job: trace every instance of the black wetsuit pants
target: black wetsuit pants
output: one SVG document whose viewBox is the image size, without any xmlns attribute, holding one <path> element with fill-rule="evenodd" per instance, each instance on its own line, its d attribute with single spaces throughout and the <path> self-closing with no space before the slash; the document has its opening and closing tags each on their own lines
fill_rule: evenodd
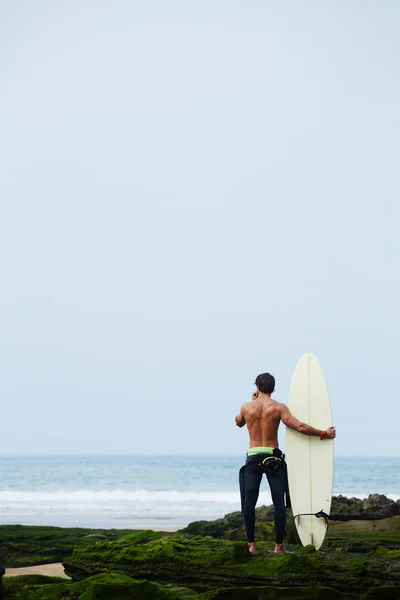
<svg viewBox="0 0 400 600">
<path fill-rule="evenodd" d="M 254 542 L 255 518 L 255 507 L 258 499 L 260 486 L 263 474 L 266 474 L 270 488 L 274 509 L 274 518 L 276 533 L 276 543 L 280 544 L 283 543 L 286 521 L 285 492 L 287 489 L 287 476 L 286 465 L 280 467 L 273 473 L 269 473 L 259 466 L 263 459 L 269 456 L 265 454 L 259 454 L 247 457 L 246 463 L 241 469 L 239 475 L 239 479 L 241 498 L 241 506 L 246 532 L 248 542 Z"/>
</svg>

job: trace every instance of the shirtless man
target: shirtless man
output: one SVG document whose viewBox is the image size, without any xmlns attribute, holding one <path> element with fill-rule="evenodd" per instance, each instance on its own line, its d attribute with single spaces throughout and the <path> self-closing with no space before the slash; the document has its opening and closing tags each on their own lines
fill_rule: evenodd
<svg viewBox="0 0 400 600">
<path fill-rule="evenodd" d="M 272 399 L 271 395 L 275 388 L 275 378 L 267 372 L 257 376 L 255 383 L 257 390 L 252 396 L 252 401 L 244 404 L 235 419 L 237 427 L 242 427 L 246 424 L 249 432 L 250 442 L 245 466 L 241 469 L 239 477 L 243 515 L 249 550 L 252 554 L 256 551 L 254 538 L 255 518 L 255 507 L 257 502 L 262 475 L 266 473 L 270 487 L 272 499 L 274 506 L 274 519 L 276 530 L 276 541 L 274 553 L 284 553 L 283 541 L 286 521 L 286 509 L 284 499 L 287 481 L 287 474 L 283 453 L 279 450 L 278 437 L 278 429 L 281 421 L 287 426 L 307 436 L 318 436 L 322 440 L 336 437 L 335 427 L 329 427 L 325 430 L 319 430 L 299 421 L 291 415 L 287 406 Z"/>
</svg>

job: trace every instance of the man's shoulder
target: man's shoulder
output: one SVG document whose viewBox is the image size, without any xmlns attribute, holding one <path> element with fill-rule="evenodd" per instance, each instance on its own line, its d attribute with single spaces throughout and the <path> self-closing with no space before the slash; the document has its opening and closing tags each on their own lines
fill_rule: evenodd
<svg viewBox="0 0 400 600">
<path fill-rule="evenodd" d="M 274 400 L 273 400 L 275 408 L 280 411 L 286 409 L 287 407 L 284 403 Z"/>
</svg>

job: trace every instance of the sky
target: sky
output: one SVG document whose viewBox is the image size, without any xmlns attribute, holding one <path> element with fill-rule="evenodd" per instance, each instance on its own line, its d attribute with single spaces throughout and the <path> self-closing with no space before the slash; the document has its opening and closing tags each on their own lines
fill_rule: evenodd
<svg viewBox="0 0 400 600">
<path fill-rule="evenodd" d="M 233 422 L 242 403 L 250 400 L 256 375 L 267 370 L 276 377 L 276 400 L 287 402 L 291 376 L 304 351 L 314 351 L 324 367 L 332 403 L 337 455 L 400 455 L 398 439 L 399 407 L 399 262 L 400 38 L 400 4 L 394 0 L 276 2 L 269 0 L 148 0 L 71 0 L 67 3 L 48 0 L 0 2 L 0 399 L 2 427 L 0 453 L 244 454 L 248 444 L 247 433 Z M 284 427 L 279 436 L 284 448 Z"/>
</svg>

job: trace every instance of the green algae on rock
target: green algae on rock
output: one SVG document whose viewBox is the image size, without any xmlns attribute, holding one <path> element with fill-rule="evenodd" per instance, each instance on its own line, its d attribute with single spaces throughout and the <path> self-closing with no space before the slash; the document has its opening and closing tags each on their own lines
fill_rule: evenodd
<svg viewBox="0 0 400 600">
<path fill-rule="evenodd" d="M 138 534 L 112 542 L 102 542 L 77 550 L 63 562 L 66 574 L 75 579 L 82 579 L 103 572 L 116 572 L 137 579 L 149 579 L 158 583 L 173 582 L 203 592 L 218 588 L 250 586 L 325 586 L 348 592 L 366 591 L 373 586 L 400 585 L 400 552 L 385 549 L 364 554 L 332 552 L 328 550 L 317 552 L 308 547 L 291 554 L 275 555 L 269 551 L 265 544 L 259 544 L 259 552 L 255 556 L 248 553 L 246 544 L 227 540 L 217 540 L 211 537 L 191 538 L 176 535 L 159 537 L 151 537 L 149 532 L 145 532 L 145 540 Z"/>
<path fill-rule="evenodd" d="M 356 498 L 349 498 L 342 496 L 332 496 L 331 519 L 335 521 L 378 520 L 399 516 L 400 504 L 383 495 L 377 494 L 372 494 L 363 500 Z M 241 512 L 237 511 L 227 514 L 222 518 L 212 521 L 197 521 L 180 530 L 180 533 L 205 536 L 210 535 L 219 539 L 229 539 L 239 541 L 245 539 L 243 521 Z M 274 506 L 261 506 L 256 509 L 256 526 L 262 523 L 272 523 L 274 519 Z M 289 519 L 292 514 L 288 512 Z"/>
<path fill-rule="evenodd" d="M 324 546 L 340 551 L 361 552 L 366 553 L 381 545 L 390 548 L 400 548 L 400 515 L 384 519 L 331 521 Z M 177 532 L 186 536 L 211 536 L 217 539 L 228 539 L 238 541 L 245 541 L 246 537 L 241 512 L 235 512 L 227 515 L 223 518 L 213 521 L 198 521 L 191 523 L 185 528 Z M 275 538 L 275 529 L 271 520 L 273 513 L 273 507 L 261 507 L 256 510 L 256 521 L 255 538 L 256 542 L 269 540 L 272 545 Z M 285 543 L 290 544 L 299 548 L 300 544 L 291 511 L 287 511 L 287 521 Z"/>
<path fill-rule="evenodd" d="M 0 583 L 0 600 L 13 600 L 15 599 L 22 600 L 24 596 L 28 596 L 28 590 L 31 595 L 32 590 L 39 586 L 46 585 L 56 585 L 60 583 L 65 583 L 65 579 L 57 577 L 51 577 L 34 574 L 29 575 L 22 575 L 3 579 Z"/>
<path fill-rule="evenodd" d="M 96 530 L 84 528 L 69 528 L 38 526 L 10 525 L 0 525 L 0 564 L 6 567 L 18 567 L 49 563 L 60 562 L 72 553 L 75 548 L 92 544 L 101 539 L 114 540 L 132 533 L 132 530 Z"/>
<path fill-rule="evenodd" d="M 244 600 L 365 600 L 359 594 L 343 593 L 331 588 L 320 586 L 287 587 L 251 586 L 218 589 L 199 594 L 191 590 L 170 585 L 164 586 L 145 580 L 134 580 L 129 577 L 115 574 L 101 574 L 73 584 L 64 581 L 54 584 L 51 578 L 44 578 L 40 581 L 34 579 L 35 576 L 24 576 L 11 578 L 5 582 L 5 586 L 0 589 L 0 600 L 179 600 Z M 367 596 L 367 600 L 398 600 L 400 587 L 373 589 Z"/>
<path fill-rule="evenodd" d="M 185 528 L 178 532 L 185 535 L 206 536 L 211 536 L 217 539 L 226 539 L 236 541 L 242 541 L 246 540 L 242 514 L 241 512 L 234 512 L 226 515 L 222 518 L 212 521 L 196 521 L 191 523 Z M 256 509 L 256 526 L 255 533 L 256 541 L 261 540 L 274 540 L 274 535 L 273 518 L 274 512 L 272 507 L 262 506 Z"/>
<path fill-rule="evenodd" d="M 383 586 L 385 587 L 374 588 L 369 591 L 365 596 L 365 600 L 400 600 L 400 587 L 396 586 Z"/>
<path fill-rule="evenodd" d="M 177 600 L 178 596 L 159 585 L 146 580 L 134 580 L 126 576 L 115 574 L 103 574 L 74 583 L 63 583 L 35 585 L 26 581 L 21 581 L 22 577 L 17 577 L 4 580 L 3 585 L 3 600 L 9 600 L 63 600 Z"/>
<path fill-rule="evenodd" d="M 331 588 L 319 586 L 312 586 L 296 587 L 286 588 L 265 586 L 263 587 L 246 587 L 221 589 L 205 593 L 198 596 L 198 600 L 359 600 L 359 595 L 345 595 Z"/>
</svg>

